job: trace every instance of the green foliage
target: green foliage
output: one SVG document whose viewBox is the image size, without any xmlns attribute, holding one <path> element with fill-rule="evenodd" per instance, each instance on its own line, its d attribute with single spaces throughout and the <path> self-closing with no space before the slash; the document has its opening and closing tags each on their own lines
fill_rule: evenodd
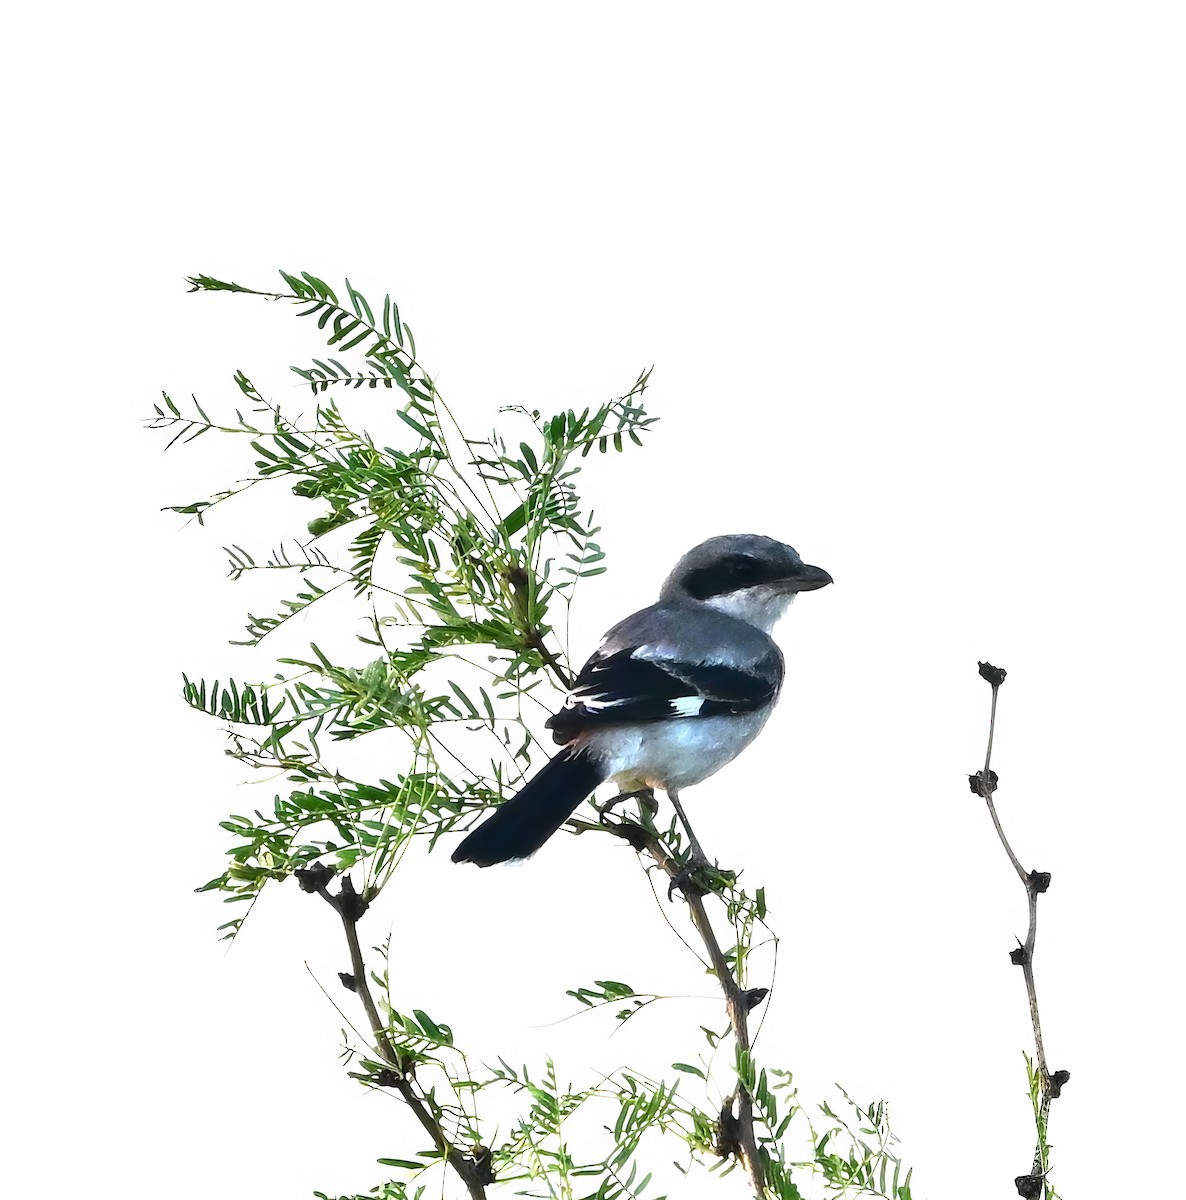
<svg viewBox="0 0 1186 1200">
<path fill-rule="evenodd" d="M 620 1004 L 624 1000 L 629 1002 L 625 1007 L 619 1008 L 615 1015 L 618 1021 L 624 1022 L 636 1015 L 651 1003 L 663 997 L 651 994 L 637 994 L 629 984 L 608 980 L 597 980 L 593 987 L 580 987 L 569 990 L 565 993 L 590 1009 Z"/>
<path fill-rule="evenodd" d="M 374 306 L 347 281 L 342 296 L 311 273 L 281 273 L 285 291 L 264 291 L 198 274 L 189 280 L 193 291 L 239 294 L 290 303 L 332 351 L 295 370 L 313 399 L 312 415 L 292 415 L 264 396 L 241 370 L 233 376 L 242 409 L 216 422 L 195 397 L 185 411 L 165 393 L 148 423 L 177 447 L 216 431 L 250 450 L 252 473 L 223 490 L 170 508 L 206 523 L 216 508 L 257 487 L 282 489 L 308 505 L 308 515 L 269 550 L 226 545 L 231 580 L 275 578 L 284 588 L 263 612 L 249 612 L 240 646 L 271 659 L 251 672 L 256 682 L 181 677 L 184 703 L 227 726 L 229 755 L 283 783 L 269 810 L 229 816 L 222 824 L 231 840 L 226 868 L 202 887 L 247 911 L 267 884 L 316 870 L 320 881 L 349 870 L 356 923 L 415 844 L 426 847 L 501 800 L 531 766 L 538 728 L 570 677 L 559 637 L 579 581 L 605 571 L 597 528 L 576 487 L 584 460 L 639 443 L 655 421 L 643 408 L 647 371 L 619 399 L 545 416 L 519 407 L 505 410 L 503 426 L 481 438 L 466 435 L 421 363 L 411 331 L 390 296 Z M 522 1194 L 593 1200 L 652 1197 L 652 1174 L 639 1160 L 678 1148 L 677 1171 L 733 1171 L 736 1160 L 722 1155 L 720 1089 L 713 1077 L 715 1051 L 726 1034 L 699 1025 L 710 1051 L 700 1062 L 674 1062 L 670 1082 L 624 1068 L 581 1088 L 561 1082 L 550 1060 L 542 1071 L 476 1065 L 455 1042 L 453 1023 L 392 1000 L 387 945 L 376 949 L 384 967 L 341 977 L 348 990 L 362 993 L 371 1034 L 344 1031 L 344 1056 L 363 1087 L 396 1091 L 434 1134 L 430 1148 L 380 1160 L 393 1174 L 367 1194 L 371 1200 L 415 1200 L 442 1187 L 425 1174 L 482 1162 L 492 1178 Z M 787 1073 L 760 1067 L 741 1053 L 729 1086 L 743 1085 L 753 1098 L 763 1175 L 773 1196 L 796 1200 L 806 1179 L 830 1196 L 865 1195 L 911 1200 L 909 1171 L 902 1178 L 882 1105 L 851 1108 L 856 1129 L 823 1105 L 829 1124 L 821 1134 L 805 1116 Z M 734 938 L 722 950 L 742 987 L 758 934 L 771 943 L 764 888 L 748 891 L 728 872 L 708 871 L 704 883 L 721 901 Z M 602 978 L 567 992 L 585 1011 L 609 1008 L 620 1023 L 665 998 Z M 354 656 L 293 642 L 310 619 L 332 620 L 335 627 L 358 629 Z M 378 400 L 393 432 L 382 439 L 351 423 L 335 395 L 366 388 L 354 403 Z M 382 738 L 391 778 L 362 778 L 349 757 L 360 738 Z M 676 824 L 659 831 L 642 805 L 637 821 L 680 856 L 685 850 Z M 680 1086 L 714 1097 L 715 1112 L 684 1099 Z M 486 1115 L 497 1099 L 515 1111 L 509 1122 Z M 603 830 L 596 820 L 573 819 L 576 830 Z M 234 937 L 243 915 L 220 927 Z M 804 1156 L 787 1140 L 797 1132 Z"/>
<path fill-rule="evenodd" d="M 314 644 L 306 655 L 277 658 L 281 671 L 265 684 L 182 679 L 186 703 L 233 726 L 231 753 L 254 768 L 285 771 L 298 788 L 277 799 L 270 815 L 235 816 L 224 824 L 236 839 L 228 869 L 204 886 L 249 902 L 264 884 L 320 858 L 342 868 L 363 863 L 369 888 L 380 888 L 408 837 L 423 835 L 433 839 L 496 799 L 526 764 L 535 729 L 523 712 L 533 690 L 564 682 L 563 649 L 553 638 L 553 612 L 571 601 L 577 581 L 604 570 L 594 524 L 583 514 L 575 482 L 584 455 L 639 442 L 653 421 L 642 405 L 646 373 L 619 400 L 545 417 L 519 408 L 509 414 L 523 429 L 514 449 L 500 433 L 473 439 L 460 429 L 416 356 L 415 340 L 389 296 L 377 310 L 347 281 L 344 305 L 333 289 L 312 274 L 281 272 L 287 291 L 266 292 L 200 275 L 189 280 L 193 291 L 240 293 L 293 302 L 301 316 L 312 318 L 336 356 L 295 370 L 318 397 L 337 384 L 396 387 L 405 395 L 396 415 L 404 437 L 393 447 L 352 428 L 334 400 L 319 401 L 310 419 L 291 416 L 265 397 L 241 370 L 233 379 L 249 410 L 217 424 L 195 397 L 187 414 L 166 394 L 148 424 L 170 434 L 169 447 L 215 431 L 245 439 L 254 455 L 254 473 L 230 488 L 171 508 L 205 521 L 213 508 L 259 485 L 283 486 L 318 509 L 307 530 L 260 554 L 235 544 L 227 548 L 232 580 L 265 570 L 295 574 L 297 582 L 270 612 L 250 612 L 240 645 L 259 646 L 334 597 L 351 597 L 362 609 L 367 660 L 350 666 L 334 662 Z M 395 783 L 363 784 L 323 757 L 322 742 L 342 742 L 381 731 L 402 733 L 415 766 Z M 445 728 L 451 723 L 482 726 L 494 741 L 487 762 L 458 771 Z M 352 353 L 364 360 L 357 369 L 345 361 Z"/>
</svg>

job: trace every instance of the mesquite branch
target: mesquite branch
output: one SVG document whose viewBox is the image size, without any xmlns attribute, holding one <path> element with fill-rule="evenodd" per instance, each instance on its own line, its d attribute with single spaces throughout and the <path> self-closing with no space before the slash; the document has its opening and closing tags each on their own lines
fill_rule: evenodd
<svg viewBox="0 0 1186 1200">
<path fill-rule="evenodd" d="M 1026 940 L 1010 953 L 1011 961 L 1023 969 L 1034 1036 L 1039 1090 L 1036 1118 L 1036 1147 L 1031 1171 L 1014 1179 L 1018 1194 L 1025 1200 L 1041 1200 L 1043 1194 L 1052 1195 L 1047 1182 L 1049 1166 L 1046 1130 L 1051 1101 L 1059 1096 L 1070 1076 L 1069 1071 L 1061 1069 L 1051 1073 L 1048 1068 L 1041 1028 L 1033 964 L 1037 927 L 1037 897 L 1048 889 L 1051 879 L 1049 872 L 1026 871 L 1011 846 L 1004 832 L 993 799 L 999 776 L 990 768 L 999 690 L 1007 671 L 982 661 L 978 665 L 980 675 L 991 685 L 992 694 L 988 738 L 984 769 L 969 777 L 971 790 L 984 799 L 997 834 L 1013 868 L 1026 891 L 1028 906 L 1028 928 Z"/>
<path fill-rule="evenodd" d="M 610 800 L 602 809 L 601 827 L 630 843 L 637 852 L 647 854 L 671 880 L 671 891 L 680 890 L 688 905 L 690 917 L 707 953 L 711 970 L 724 994 L 727 1012 L 738 1053 L 748 1055 L 751 1047 L 748 1025 L 748 1012 L 766 992 L 748 993 L 742 989 L 722 950 L 703 903 L 706 892 L 695 880 L 687 866 L 674 858 L 656 835 L 642 825 L 627 819 L 610 818 L 611 807 L 633 794 L 626 794 Z M 742 1163 L 759 1200 L 767 1195 L 754 1128 L 752 1098 L 739 1078 L 734 1093 L 726 1102 L 720 1114 L 718 1148 L 722 1156 L 733 1156 Z M 572 687 L 572 677 L 539 640 L 534 643 L 561 686 Z M 653 793 L 648 790 L 640 794 L 653 805 Z M 583 822 L 573 821 L 579 832 L 585 826 Z"/>
<path fill-rule="evenodd" d="M 748 1012 L 765 994 L 764 989 L 751 993 L 742 988 L 720 945 L 703 902 L 707 890 L 697 883 L 687 866 L 672 855 L 655 833 L 634 821 L 609 817 L 609 809 L 617 800 L 611 800 L 602 810 L 601 826 L 631 844 L 636 851 L 647 854 L 671 881 L 670 891 L 679 890 L 687 903 L 691 920 L 706 950 L 710 968 L 724 994 L 726 1009 L 738 1052 L 748 1055 L 751 1046 L 748 1025 Z M 721 1155 L 737 1157 L 748 1174 L 756 1197 L 765 1198 L 766 1190 L 754 1126 L 752 1098 L 739 1078 L 735 1090 L 722 1109 L 717 1148 Z"/>
<path fill-rule="evenodd" d="M 328 884 L 335 871 L 324 864 L 294 872 L 303 891 L 319 894 L 338 914 L 342 922 L 351 961 L 351 974 L 342 977 L 343 983 L 359 997 L 371 1029 L 378 1057 L 390 1068 L 382 1073 L 382 1083 L 397 1091 L 431 1139 L 439 1154 L 460 1176 L 472 1200 L 486 1200 L 485 1184 L 492 1182 L 488 1157 L 467 1155 L 447 1140 L 437 1118 L 418 1090 L 412 1078 L 413 1066 L 395 1050 L 372 995 L 357 930 L 358 923 L 369 907 L 369 897 L 356 891 L 349 876 L 342 876 L 338 894 L 329 893 Z"/>
<path fill-rule="evenodd" d="M 751 1047 L 748 1025 L 748 1012 L 766 992 L 748 993 L 742 989 L 721 948 L 703 902 L 706 891 L 695 880 L 687 865 L 674 858 L 656 835 L 642 825 L 627 819 L 611 818 L 608 814 L 613 806 L 632 794 L 612 798 L 602 809 L 601 827 L 629 842 L 638 853 L 646 853 L 671 880 L 670 891 L 680 890 L 688 905 L 691 920 L 706 950 L 711 970 L 724 994 L 727 1012 L 738 1053 L 748 1055 Z M 752 1098 L 739 1078 L 734 1093 L 726 1102 L 720 1114 L 718 1148 L 722 1156 L 733 1156 L 740 1161 L 748 1174 L 756 1197 L 765 1198 L 766 1191 L 754 1127 Z M 572 686 L 572 677 L 554 657 L 547 653 L 541 639 L 534 643 L 560 684 L 567 689 Z M 653 794 L 648 790 L 642 794 L 644 803 L 653 803 Z M 694 850 L 700 849 L 688 827 Z M 579 832 L 584 822 L 574 821 Z"/>
</svg>

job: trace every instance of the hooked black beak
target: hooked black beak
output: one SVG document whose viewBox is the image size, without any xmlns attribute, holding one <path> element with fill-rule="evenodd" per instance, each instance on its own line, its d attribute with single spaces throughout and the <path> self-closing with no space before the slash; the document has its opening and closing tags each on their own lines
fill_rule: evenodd
<svg viewBox="0 0 1186 1200">
<path fill-rule="evenodd" d="M 834 582 L 831 575 L 824 569 L 809 564 L 800 564 L 794 571 L 784 578 L 783 585 L 787 591 L 794 593 L 819 589 Z"/>
</svg>

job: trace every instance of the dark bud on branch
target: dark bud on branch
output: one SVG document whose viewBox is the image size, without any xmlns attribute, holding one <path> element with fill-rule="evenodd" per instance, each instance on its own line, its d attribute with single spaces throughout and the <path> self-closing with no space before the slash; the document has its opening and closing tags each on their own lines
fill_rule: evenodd
<svg viewBox="0 0 1186 1200">
<path fill-rule="evenodd" d="M 335 900 L 335 905 L 344 918 L 356 922 L 364 915 L 369 906 L 369 902 L 365 896 L 357 893 L 354 888 L 351 878 L 343 875 L 339 893 Z"/>
<path fill-rule="evenodd" d="M 468 1153 L 473 1165 L 476 1182 L 483 1186 L 487 1186 L 495 1182 L 495 1177 L 492 1166 L 492 1152 L 488 1147 L 478 1144 Z"/>
<path fill-rule="evenodd" d="M 995 688 L 999 687 L 1004 681 L 1007 675 L 1007 671 L 1003 669 L 986 662 L 978 662 L 979 675 L 988 682 Z"/>
<path fill-rule="evenodd" d="M 1024 967 L 1029 963 L 1029 953 L 1024 945 L 1020 945 L 1010 952 L 1010 961 L 1015 965 Z"/>
<path fill-rule="evenodd" d="M 1036 1200 L 1041 1195 L 1043 1184 L 1043 1176 L 1039 1173 L 1015 1177 L 1015 1184 L 1019 1196 L 1026 1200 Z"/>
<path fill-rule="evenodd" d="M 1061 1094 L 1062 1088 L 1069 1082 L 1070 1076 L 1070 1072 L 1065 1069 L 1059 1069 L 1052 1073 L 1049 1080 L 1049 1093 L 1052 1098 L 1058 1098 Z"/>
<path fill-rule="evenodd" d="M 718 1123 L 718 1135 L 715 1150 L 721 1158 L 739 1157 L 740 1143 L 740 1122 L 733 1110 L 733 1102 L 731 1097 L 721 1108 Z"/>
<path fill-rule="evenodd" d="M 986 772 L 981 770 L 969 776 L 970 791 L 986 799 L 990 798 L 997 788 L 999 778 L 996 772 L 990 769 Z"/>
<path fill-rule="evenodd" d="M 372 1079 L 376 1086 L 387 1087 L 396 1087 L 402 1080 L 402 1076 L 394 1070 L 390 1068 L 382 1068 L 373 1075 Z"/>
<path fill-rule="evenodd" d="M 353 974 L 344 972 L 339 972 L 338 977 L 341 983 L 349 992 L 357 992 L 357 980 Z"/>
<path fill-rule="evenodd" d="M 745 1006 L 747 1012 L 752 1011 L 755 1007 L 763 1002 L 768 995 L 769 989 L 764 987 L 747 989 L 743 994 Z"/>
<path fill-rule="evenodd" d="M 326 887 L 335 874 L 334 867 L 324 863 L 315 863 L 306 868 L 298 868 L 293 873 L 302 891 L 309 893 L 317 893 Z"/>
<path fill-rule="evenodd" d="M 1040 872 L 1035 870 L 1030 872 L 1027 881 L 1027 885 L 1031 892 L 1035 894 L 1041 894 L 1047 891 L 1051 882 L 1051 874 L 1048 872 Z"/>
</svg>

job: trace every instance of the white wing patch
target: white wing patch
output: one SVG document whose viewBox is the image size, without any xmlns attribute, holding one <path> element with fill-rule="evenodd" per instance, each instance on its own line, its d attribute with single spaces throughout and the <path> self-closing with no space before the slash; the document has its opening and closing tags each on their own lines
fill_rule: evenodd
<svg viewBox="0 0 1186 1200">
<path fill-rule="evenodd" d="M 604 712 L 613 708 L 635 704 L 639 698 L 632 696 L 620 696 L 612 698 L 610 694 L 598 690 L 595 683 L 590 679 L 592 685 L 575 690 L 565 698 L 564 708 L 582 707 L 588 713 Z M 669 708 L 671 718 L 699 716 L 705 702 L 704 696 L 693 695 L 673 698 L 663 701 Z M 661 665 L 672 656 L 663 647 L 645 644 L 635 648 L 630 654 L 630 659 Z M 599 652 L 589 666 L 590 675 L 595 675 L 601 667 L 598 659 L 606 659 L 610 657 Z"/>
<path fill-rule="evenodd" d="M 611 699 L 602 694 L 582 690 L 571 694 L 564 700 L 564 707 L 571 709 L 580 706 L 590 713 L 601 712 L 615 708 L 636 703 L 636 697 L 622 697 Z M 699 715 L 706 701 L 700 696 L 683 696 L 664 701 L 669 707 L 671 717 L 693 717 Z"/>
<path fill-rule="evenodd" d="M 590 711 L 599 711 L 635 702 L 633 697 L 622 697 L 615 699 L 609 699 L 603 694 L 581 690 L 568 695 L 563 703 L 565 707 L 572 708 L 579 705 Z"/>
</svg>

